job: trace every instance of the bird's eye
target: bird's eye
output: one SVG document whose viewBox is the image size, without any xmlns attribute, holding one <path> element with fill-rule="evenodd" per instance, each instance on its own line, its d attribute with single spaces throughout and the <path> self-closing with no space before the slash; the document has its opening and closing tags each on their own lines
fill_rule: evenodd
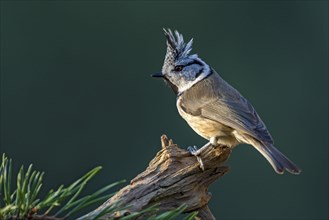
<svg viewBox="0 0 329 220">
<path fill-rule="evenodd" d="M 182 70 L 183 68 L 183 66 L 179 65 L 174 67 L 174 71 L 178 72 Z"/>
</svg>

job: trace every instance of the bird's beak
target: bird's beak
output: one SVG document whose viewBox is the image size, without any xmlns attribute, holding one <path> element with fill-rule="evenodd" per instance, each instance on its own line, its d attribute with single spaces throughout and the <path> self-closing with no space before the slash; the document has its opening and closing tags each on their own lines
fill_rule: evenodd
<svg viewBox="0 0 329 220">
<path fill-rule="evenodd" d="M 159 73 L 155 73 L 151 75 L 152 77 L 163 78 L 164 78 L 164 74 L 163 76 L 162 72 L 157 72 Z"/>
</svg>

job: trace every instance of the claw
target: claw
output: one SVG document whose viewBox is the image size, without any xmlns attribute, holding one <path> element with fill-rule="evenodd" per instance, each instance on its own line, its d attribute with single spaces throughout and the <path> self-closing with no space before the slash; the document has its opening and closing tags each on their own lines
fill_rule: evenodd
<svg viewBox="0 0 329 220">
<path fill-rule="evenodd" d="M 218 137 L 211 137 L 209 142 L 204 145 L 204 146 L 199 149 L 195 146 L 189 146 L 187 149 L 192 155 L 196 156 L 202 170 L 203 172 L 204 170 L 204 165 L 202 160 L 200 156 L 198 156 L 208 148 L 212 146 L 216 146 L 217 144 Z"/>
<path fill-rule="evenodd" d="M 205 170 L 203 161 L 202 160 L 200 156 L 198 156 L 200 153 L 201 152 L 197 150 L 199 149 L 195 146 L 190 146 L 186 149 L 193 155 L 196 156 L 197 159 L 200 165 L 201 170 L 203 171 Z"/>
<path fill-rule="evenodd" d="M 191 154 L 196 156 L 198 152 L 197 153 L 198 149 L 196 146 L 189 146 L 187 149 Z"/>
<path fill-rule="evenodd" d="M 200 165 L 201 170 L 204 171 L 205 170 L 203 162 L 201 158 L 202 157 L 196 156 L 197 159 Z"/>
</svg>

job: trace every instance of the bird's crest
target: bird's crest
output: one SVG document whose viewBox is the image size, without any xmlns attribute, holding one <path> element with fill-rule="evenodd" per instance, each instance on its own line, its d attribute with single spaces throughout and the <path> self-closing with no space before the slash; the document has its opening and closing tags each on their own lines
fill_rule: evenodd
<svg viewBox="0 0 329 220">
<path fill-rule="evenodd" d="M 172 63 L 176 62 L 174 61 L 183 57 L 187 57 L 192 49 L 192 47 L 193 39 L 192 39 L 187 43 L 185 43 L 182 34 L 180 34 L 177 30 L 173 32 L 169 29 L 163 29 L 166 37 L 167 39 L 167 51 L 165 59 L 165 62 Z"/>
</svg>

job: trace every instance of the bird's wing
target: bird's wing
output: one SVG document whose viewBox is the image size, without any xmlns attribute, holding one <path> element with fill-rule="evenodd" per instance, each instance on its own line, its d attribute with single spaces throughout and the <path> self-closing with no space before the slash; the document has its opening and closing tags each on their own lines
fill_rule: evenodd
<svg viewBox="0 0 329 220">
<path fill-rule="evenodd" d="M 273 140 L 265 125 L 253 107 L 244 97 L 241 96 L 235 99 L 221 97 L 212 100 L 207 103 L 205 103 L 200 107 L 199 111 L 203 117 L 220 122 L 238 131 L 241 131 L 263 142 L 273 144 Z"/>
<path fill-rule="evenodd" d="M 192 115 L 206 118 L 212 120 L 217 121 L 238 131 L 250 135 L 258 140 L 266 143 L 273 144 L 272 138 L 263 122 L 251 104 L 236 90 L 226 82 L 215 72 L 213 74 L 203 80 L 181 95 L 180 106 L 185 112 Z"/>
</svg>

